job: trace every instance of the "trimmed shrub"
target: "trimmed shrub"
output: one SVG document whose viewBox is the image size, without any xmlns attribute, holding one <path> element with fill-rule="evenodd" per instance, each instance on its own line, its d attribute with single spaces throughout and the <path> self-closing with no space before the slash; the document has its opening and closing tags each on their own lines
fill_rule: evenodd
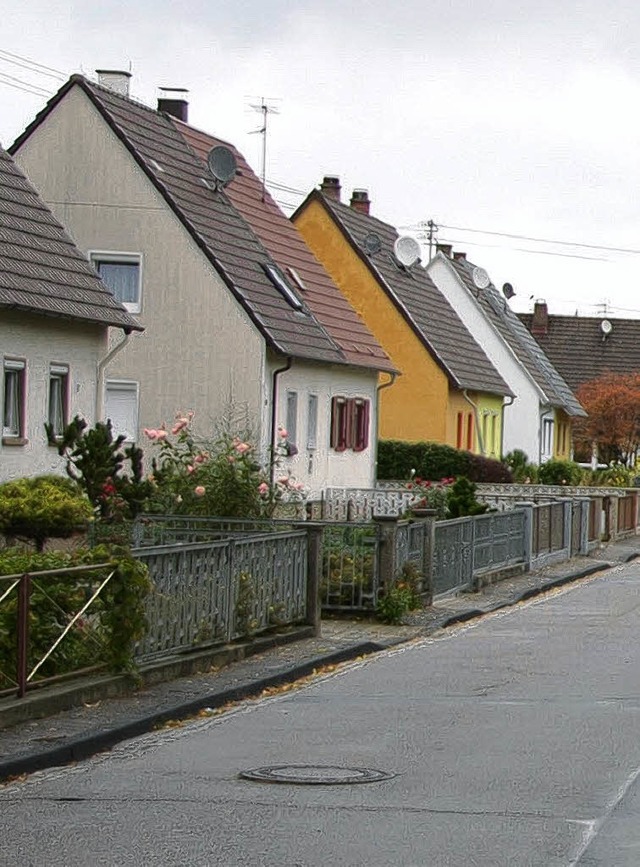
<svg viewBox="0 0 640 867">
<path fill-rule="evenodd" d="M 530 463 L 528 457 L 524 451 L 519 449 L 515 449 L 507 454 L 503 460 L 504 464 L 510 469 L 514 482 L 519 483 L 536 483 L 538 480 L 538 469 L 537 465 Z"/>
<path fill-rule="evenodd" d="M 539 483 L 549 485 L 579 485 L 583 477 L 583 470 L 578 464 L 572 461 L 550 460 L 538 467 L 538 477 Z"/>
<path fill-rule="evenodd" d="M 471 481 L 478 483 L 511 483 L 513 479 L 511 471 L 503 462 L 480 455 L 474 454 L 469 454 L 469 468 L 467 476 Z"/>
<path fill-rule="evenodd" d="M 73 481 L 57 476 L 40 476 L 11 481 L 0 485 L 0 533 L 8 537 L 33 542 L 38 551 L 42 551 L 47 538 L 67 538 L 86 529 L 93 514 L 92 506 Z"/>
<path fill-rule="evenodd" d="M 475 497 L 476 488 L 475 484 L 465 477 L 459 477 L 449 490 L 448 497 L 448 518 L 455 518 L 478 515 L 485 513 L 488 509 L 488 505 L 478 502 Z"/>
<path fill-rule="evenodd" d="M 379 479 L 409 479 L 414 475 L 422 479 L 435 480 L 469 474 L 470 453 L 458 450 L 446 445 L 428 442 L 412 443 L 395 440 L 381 440 L 378 444 L 378 462 L 377 475 Z"/>
</svg>

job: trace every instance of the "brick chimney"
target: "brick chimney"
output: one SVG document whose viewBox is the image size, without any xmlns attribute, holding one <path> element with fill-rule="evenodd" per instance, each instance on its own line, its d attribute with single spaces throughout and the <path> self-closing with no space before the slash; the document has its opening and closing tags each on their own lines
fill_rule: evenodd
<svg viewBox="0 0 640 867">
<path fill-rule="evenodd" d="M 368 191 L 364 189 L 354 189 L 352 195 L 350 202 L 350 207 L 355 210 L 366 215 L 369 215 L 371 202 L 368 196 Z"/>
<path fill-rule="evenodd" d="M 187 98 L 188 90 L 183 88 L 178 88 L 160 87 L 161 94 L 158 99 L 157 104 L 157 110 L 168 114 L 177 119 L 186 123 L 188 122 L 188 103 Z"/>
<path fill-rule="evenodd" d="M 534 305 L 534 309 L 531 327 L 531 333 L 537 337 L 542 337 L 548 335 L 548 310 L 546 301 L 542 300 L 537 300 Z"/>
<path fill-rule="evenodd" d="M 320 188 L 323 194 L 328 198 L 330 198 L 340 202 L 341 198 L 341 186 L 339 176 L 328 175 L 323 178 Z"/>
<path fill-rule="evenodd" d="M 467 256 L 466 252 L 455 251 L 457 252 L 453 252 L 453 259 L 456 261 L 466 261 L 467 257 Z"/>
<path fill-rule="evenodd" d="M 131 73 L 120 70 L 97 69 L 96 73 L 98 77 L 98 83 L 102 86 L 109 89 L 122 96 L 129 97 L 129 92 Z"/>
<path fill-rule="evenodd" d="M 450 244 L 436 243 L 436 251 L 441 253 L 449 258 L 453 257 L 452 256 L 452 245 Z"/>
</svg>

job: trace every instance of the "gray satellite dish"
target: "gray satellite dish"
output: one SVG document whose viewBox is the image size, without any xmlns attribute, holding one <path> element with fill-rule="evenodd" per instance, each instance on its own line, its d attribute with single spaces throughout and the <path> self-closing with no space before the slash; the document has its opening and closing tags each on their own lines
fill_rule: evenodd
<svg viewBox="0 0 640 867">
<path fill-rule="evenodd" d="M 235 157 L 232 151 L 227 147 L 220 145 L 212 148 L 209 152 L 207 158 L 207 164 L 218 185 L 224 187 L 235 177 L 237 170 L 237 166 Z"/>
<path fill-rule="evenodd" d="M 472 279 L 474 284 L 478 289 L 482 290 L 487 288 L 490 284 L 490 279 L 488 274 L 486 270 L 480 267 L 474 267 L 472 274 Z"/>
<path fill-rule="evenodd" d="M 373 255 L 381 251 L 382 243 L 380 238 L 375 232 L 369 232 L 364 238 L 362 243 L 365 250 L 369 255 Z"/>
<path fill-rule="evenodd" d="M 600 324 L 600 328 L 602 332 L 605 337 L 609 335 L 612 331 L 613 327 L 611 322 L 607 319 L 603 319 Z"/>
<path fill-rule="evenodd" d="M 512 284 L 507 282 L 503 284 L 502 290 L 504 297 L 508 300 L 515 296 L 515 292 L 513 288 Z"/>
<path fill-rule="evenodd" d="M 405 267 L 409 267 L 415 263 L 420 257 L 420 246 L 416 240 L 410 236 L 402 236 L 397 238 L 394 244 L 394 253 L 397 260 Z"/>
</svg>

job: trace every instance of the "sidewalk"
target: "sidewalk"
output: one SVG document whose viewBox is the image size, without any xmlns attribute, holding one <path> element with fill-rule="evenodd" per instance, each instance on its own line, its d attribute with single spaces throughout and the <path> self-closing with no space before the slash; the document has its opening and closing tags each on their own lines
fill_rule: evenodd
<svg viewBox="0 0 640 867">
<path fill-rule="evenodd" d="M 264 651 L 216 669 L 208 666 L 206 672 L 155 684 L 123 697 L 99 699 L 53 715 L 5 727 L 19 701 L 12 699 L 0 699 L 0 780 L 45 768 L 80 760 L 167 723 L 212 710 L 310 675 L 315 671 L 433 633 L 447 627 L 517 603 L 559 586 L 611 568 L 640 556 L 640 536 L 608 545 L 587 557 L 580 557 L 494 584 L 475 594 L 462 594 L 437 600 L 432 607 L 410 614 L 402 626 L 388 626 L 369 620 L 323 620 L 321 635 L 270 647 Z"/>
</svg>

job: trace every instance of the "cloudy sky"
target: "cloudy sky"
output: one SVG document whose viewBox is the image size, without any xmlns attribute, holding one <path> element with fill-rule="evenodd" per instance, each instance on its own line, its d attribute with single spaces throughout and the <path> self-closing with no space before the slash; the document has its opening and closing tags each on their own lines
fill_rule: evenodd
<svg viewBox="0 0 640 867">
<path fill-rule="evenodd" d="M 339 174 L 347 197 L 354 187 L 369 189 L 373 214 L 416 236 L 428 219 L 440 226 L 438 236 L 487 269 L 497 287 L 508 281 L 517 290 L 512 307 L 529 310 L 535 298 L 545 298 L 552 312 L 640 317 L 640 57 L 640 7 L 636 2 L 591 0 L 492 1 L 446 0 L 382 2 L 378 0 L 212 0 L 103 0 L 99 3 L 88 0 L 4 0 L 0 44 L 0 143 L 7 147 L 69 74 L 102 68 L 131 69 L 133 97 L 154 106 L 159 86 L 189 88 L 190 122 L 233 142 L 261 172 L 260 115 L 250 107 L 264 99 L 278 111 L 269 115 L 266 174 L 287 214 L 327 174 Z"/>
</svg>

